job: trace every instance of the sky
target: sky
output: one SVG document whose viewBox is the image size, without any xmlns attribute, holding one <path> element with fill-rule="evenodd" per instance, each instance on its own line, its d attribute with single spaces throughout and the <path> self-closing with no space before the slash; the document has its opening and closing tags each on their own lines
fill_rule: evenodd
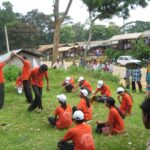
<svg viewBox="0 0 150 150">
<path fill-rule="evenodd" d="M 27 12 L 32 10 L 33 9 L 37 9 L 41 12 L 45 13 L 46 14 L 51 14 L 53 13 L 53 9 L 52 4 L 53 6 L 53 0 L 0 0 L 0 7 L 2 4 L 2 2 L 6 1 L 10 1 L 13 6 L 13 8 L 14 12 L 18 12 L 24 14 L 24 16 Z M 86 6 L 80 1 L 82 0 L 73 0 L 73 2 L 69 11 L 68 15 L 70 15 L 73 19 L 73 21 L 74 23 L 79 22 L 85 23 L 88 17 L 88 12 Z M 134 10 L 131 10 L 130 13 L 130 18 L 124 21 L 124 23 L 128 23 L 127 22 L 139 20 L 144 21 L 150 21 L 150 18 L 148 14 L 150 13 L 150 4 L 149 2 L 149 7 L 148 5 L 145 9 L 138 7 Z M 122 26 L 123 24 L 123 19 L 121 18 L 115 17 L 111 20 L 98 21 L 95 23 L 100 24 L 108 25 L 109 23 L 110 22 L 115 22 L 117 25 Z M 64 11 L 68 2 L 68 0 L 60 0 L 60 11 Z"/>
</svg>

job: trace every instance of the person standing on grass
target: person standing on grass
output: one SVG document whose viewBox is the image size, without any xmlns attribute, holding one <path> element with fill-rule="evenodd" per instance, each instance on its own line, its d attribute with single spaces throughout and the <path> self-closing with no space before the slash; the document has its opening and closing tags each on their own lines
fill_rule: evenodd
<svg viewBox="0 0 150 150">
<path fill-rule="evenodd" d="M 49 91 L 49 86 L 48 71 L 47 73 L 48 69 L 48 66 L 45 64 L 43 64 L 39 67 L 33 68 L 31 71 L 29 78 L 30 81 L 31 79 L 31 82 L 33 90 L 35 97 L 35 98 L 32 104 L 29 106 L 28 111 L 32 111 L 37 107 L 38 107 L 38 111 L 41 112 L 42 108 L 43 110 L 42 101 L 42 97 L 43 81 L 43 76 L 44 78 L 45 76 L 47 85 L 46 90 Z"/>
<path fill-rule="evenodd" d="M 119 101 L 119 102 L 121 105 L 120 104 L 120 109 L 122 113 L 124 116 L 125 118 L 126 115 L 130 115 L 132 110 L 133 100 L 132 96 L 128 93 L 121 87 L 118 87 L 117 90 L 118 97 L 117 97 Z"/>
<path fill-rule="evenodd" d="M 73 115 L 73 120 L 75 124 L 75 127 L 69 129 L 65 134 L 63 138 L 64 139 L 62 139 L 58 142 L 58 146 L 59 150 L 95 150 L 94 142 L 92 134 L 92 130 L 90 126 L 91 125 L 89 125 L 85 123 L 84 122 L 84 115 L 82 111 L 78 110 L 79 111 L 75 111 Z M 73 141 L 73 143 L 68 143 L 68 141 Z"/>
<path fill-rule="evenodd" d="M 110 97 L 106 99 L 106 108 L 107 106 L 109 110 L 109 114 L 107 122 L 101 123 L 103 122 L 98 121 L 96 122 L 97 126 L 96 129 L 96 133 L 103 133 L 105 135 L 112 135 L 122 133 L 124 130 L 124 125 L 123 116 L 120 110 L 115 106 L 115 102 L 114 98 Z"/>
<path fill-rule="evenodd" d="M 98 102 L 105 102 L 105 101 L 107 98 L 108 97 L 112 96 L 111 95 L 110 87 L 108 85 L 104 84 L 105 83 L 101 80 L 99 80 L 97 84 L 97 88 L 93 95 L 92 100 L 91 98 L 91 102 L 95 101 Z M 101 95 L 96 97 L 96 95 L 100 90 L 101 94 Z"/>
<path fill-rule="evenodd" d="M 24 56 L 22 57 L 14 53 L 12 54 L 16 56 L 22 61 L 23 65 L 21 77 L 23 83 L 23 87 L 26 99 L 28 103 L 32 103 L 33 101 L 32 92 L 31 91 L 29 79 L 30 72 L 31 68 L 31 65 L 29 59 L 28 61 L 26 56 Z"/>
<path fill-rule="evenodd" d="M 5 81 L 3 73 L 3 68 L 5 65 L 10 59 L 9 57 L 8 59 L 4 60 L 6 61 L 0 62 L 0 109 L 2 109 L 4 104 L 4 98 L 5 94 L 4 87 L 4 79 Z"/>
<path fill-rule="evenodd" d="M 76 106 L 78 107 L 73 107 L 73 112 L 77 110 L 81 110 L 84 114 L 84 120 L 87 121 L 91 120 L 92 118 L 92 106 L 89 98 L 88 97 L 88 91 L 85 89 L 81 90 L 80 91 L 80 97 L 81 99 L 78 105 Z"/>
<path fill-rule="evenodd" d="M 150 58 L 148 61 L 147 71 L 146 76 L 146 84 L 147 82 L 146 89 L 146 94 L 149 95 L 150 95 Z"/>
<path fill-rule="evenodd" d="M 81 78 L 80 76 L 78 80 L 79 84 L 73 89 L 73 92 L 77 91 L 78 88 L 82 89 L 86 89 L 90 95 L 91 91 L 92 93 L 92 88 L 90 84 L 87 80 L 83 79 L 85 78 L 81 76 Z"/>
<path fill-rule="evenodd" d="M 142 103 L 140 107 L 142 110 L 142 117 L 143 123 L 146 129 L 150 129 L 150 96 L 149 95 L 145 97 L 143 102 Z M 148 140 L 147 143 L 147 149 L 145 150 L 150 150 L 150 140 Z"/>
<path fill-rule="evenodd" d="M 67 97 L 63 94 L 59 95 L 57 95 L 58 102 L 60 103 L 60 107 L 59 105 L 55 110 L 55 117 L 49 117 L 48 120 L 50 124 L 54 127 L 56 126 L 57 129 L 64 129 L 69 128 L 72 124 L 72 110 L 71 106 L 68 105 L 66 101 L 67 101 Z"/>
</svg>

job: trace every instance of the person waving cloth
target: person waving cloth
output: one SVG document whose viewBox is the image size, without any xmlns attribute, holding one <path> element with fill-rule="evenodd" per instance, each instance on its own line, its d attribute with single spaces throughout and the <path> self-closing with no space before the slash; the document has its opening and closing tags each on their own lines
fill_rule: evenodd
<svg viewBox="0 0 150 150">
<path fill-rule="evenodd" d="M 117 97 L 119 101 L 120 105 L 120 109 L 122 113 L 124 116 L 125 118 L 126 115 L 130 115 L 132 110 L 133 100 L 132 96 L 126 91 L 121 87 L 118 87 L 117 90 L 118 97 Z"/>
<path fill-rule="evenodd" d="M 104 84 L 105 83 L 101 80 L 99 80 L 97 84 L 97 88 L 93 95 L 91 99 L 91 102 L 95 102 L 93 101 L 100 102 L 105 102 L 105 101 L 107 98 L 108 97 L 112 96 L 111 95 L 110 87 L 108 85 Z M 100 96 L 96 96 L 96 95 L 100 90 L 101 95 Z"/>
<path fill-rule="evenodd" d="M 80 91 L 80 97 L 81 99 L 78 105 L 76 106 L 78 107 L 73 107 L 73 112 L 76 110 L 80 110 L 84 113 L 84 117 L 85 121 L 88 121 L 92 119 L 92 106 L 89 98 L 88 97 L 88 91 L 85 89 L 81 90 Z"/>
<path fill-rule="evenodd" d="M 55 110 L 55 117 L 49 117 L 48 120 L 50 124 L 54 127 L 56 126 L 57 129 L 62 129 L 69 128 L 72 124 L 72 110 L 71 106 L 70 106 L 66 103 L 67 99 L 65 95 L 63 94 L 59 95 L 57 95 L 58 102 L 60 103 L 60 107 L 59 105 Z"/>
<path fill-rule="evenodd" d="M 124 130 L 124 125 L 123 116 L 120 110 L 115 106 L 115 102 L 114 98 L 110 97 L 106 99 L 106 106 L 109 110 L 109 114 L 108 119 L 107 121 L 103 123 L 99 121 L 96 122 L 97 125 L 96 130 L 97 133 L 103 133 L 105 135 L 110 135 L 122 133 Z"/>
<path fill-rule="evenodd" d="M 84 115 L 82 111 L 78 110 L 74 112 L 73 116 L 73 120 L 75 124 L 75 126 L 74 128 L 70 128 L 65 134 L 63 138 L 64 139 L 62 139 L 58 142 L 58 146 L 59 150 L 95 150 L 94 142 L 92 134 L 92 130 L 90 126 L 91 125 L 89 125 L 85 123 L 84 122 Z M 68 143 L 68 141 L 73 141 L 73 143 Z"/>
<path fill-rule="evenodd" d="M 73 90 L 74 93 L 78 88 L 82 89 L 86 89 L 90 95 L 91 91 L 92 93 L 92 87 L 90 83 L 86 80 L 85 81 L 84 77 L 79 77 L 78 81 L 79 83 Z"/>
</svg>

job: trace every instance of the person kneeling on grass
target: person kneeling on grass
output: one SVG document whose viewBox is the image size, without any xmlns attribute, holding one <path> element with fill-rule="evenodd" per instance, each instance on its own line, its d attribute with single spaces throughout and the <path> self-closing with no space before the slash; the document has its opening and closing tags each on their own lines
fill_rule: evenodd
<svg viewBox="0 0 150 150">
<path fill-rule="evenodd" d="M 117 88 L 118 100 L 120 104 L 120 109 L 124 117 L 127 115 L 130 115 L 132 110 L 133 100 L 132 96 L 126 91 L 121 87 L 119 87 Z M 122 96 L 122 101 L 121 99 Z"/>
<path fill-rule="evenodd" d="M 61 129 L 69 128 L 72 124 L 72 108 L 68 105 L 67 105 L 66 101 L 67 99 L 65 95 L 63 94 L 59 95 L 57 95 L 58 102 L 60 103 L 60 107 L 59 105 L 55 110 L 54 115 L 55 113 L 55 117 L 49 117 L 48 120 L 50 124 L 54 127 L 56 126 L 56 128 Z"/>
<path fill-rule="evenodd" d="M 105 101 L 107 98 L 108 97 L 112 96 L 111 95 L 110 87 L 108 85 L 104 84 L 105 83 L 101 80 L 99 80 L 97 84 L 97 88 L 93 95 L 92 99 L 91 97 L 91 102 L 95 102 L 93 101 L 100 102 L 105 102 Z M 101 95 L 100 96 L 96 96 L 96 95 L 100 90 Z"/>
<path fill-rule="evenodd" d="M 75 87 L 75 84 L 74 79 L 68 76 L 69 77 L 65 77 L 67 78 L 63 81 L 62 85 L 64 90 L 65 88 L 66 92 L 67 92 L 71 93 L 73 88 Z"/>
<path fill-rule="evenodd" d="M 84 114 L 84 120 L 87 121 L 91 120 L 92 118 L 92 106 L 90 102 L 90 99 L 88 97 L 88 91 L 85 89 L 81 90 L 80 91 L 80 95 L 79 95 L 81 99 L 78 105 L 76 106 L 78 107 L 73 107 L 73 112 L 77 110 L 81 110 Z"/>
<path fill-rule="evenodd" d="M 74 128 L 70 128 L 64 136 L 64 138 L 58 142 L 58 146 L 60 150 L 95 150 L 93 137 L 92 135 L 92 131 L 90 125 L 89 125 L 85 123 L 84 122 L 84 115 L 82 111 L 78 110 L 76 111 L 75 111 L 73 115 L 73 119 L 75 123 L 76 126 Z M 74 143 L 69 143 L 66 141 L 70 141 L 71 139 L 73 142 Z"/>
<path fill-rule="evenodd" d="M 102 123 L 99 121 L 96 122 L 97 125 L 96 130 L 97 133 L 103 133 L 104 135 L 117 134 L 122 133 L 124 130 L 124 125 L 123 116 L 120 110 L 116 107 L 115 106 L 115 102 L 114 98 L 110 97 L 108 99 L 107 97 L 106 103 L 106 107 L 110 108 L 109 109 L 109 113 L 108 120 L 109 121 Z"/>
</svg>

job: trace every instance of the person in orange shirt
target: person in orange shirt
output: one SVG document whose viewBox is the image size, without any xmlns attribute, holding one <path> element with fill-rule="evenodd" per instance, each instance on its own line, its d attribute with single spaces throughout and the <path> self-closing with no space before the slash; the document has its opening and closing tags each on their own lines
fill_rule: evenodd
<svg viewBox="0 0 150 150">
<path fill-rule="evenodd" d="M 28 58 L 25 56 L 22 57 L 18 55 L 15 53 L 12 54 L 16 56 L 22 61 L 23 65 L 22 72 L 21 76 L 23 84 L 24 94 L 25 92 L 26 99 L 28 103 L 32 103 L 33 101 L 32 93 L 31 90 L 30 85 L 29 78 L 31 67 L 30 61 L 26 59 Z"/>
<path fill-rule="evenodd" d="M 85 89 L 81 90 L 80 91 L 80 97 L 81 99 L 78 105 L 76 106 L 78 107 L 73 107 L 73 112 L 76 110 L 80 110 L 84 113 L 84 117 L 85 121 L 88 121 L 92 119 L 92 106 L 90 102 L 90 99 L 88 97 L 88 91 Z"/>
<path fill-rule="evenodd" d="M 46 90 L 49 91 L 49 83 L 48 74 L 47 69 L 48 71 L 48 66 L 45 64 L 43 64 L 39 67 L 33 68 L 31 71 L 29 78 L 30 81 L 31 79 L 31 82 L 33 90 L 35 97 L 35 98 L 32 104 L 29 106 L 28 111 L 33 111 L 37 106 L 38 108 L 38 112 L 41 112 L 42 108 L 43 110 L 42 103 L 42 95 L 43 81 L 43 77 L 47 78 L 46 79 L 46 81 L 47 85 Z"/>
<path fill-rule="evenodd" d="M 67 92 L 71 93 L 73 88 L 75 87 L 75 84 L 74 79 L 68 76 L 69 77 L 66 77 L 62 84 L 64 90 L 65 88 L 66 91 Z"/>
<path fill-rule="evenodd" d="M 124 130 L 124 125 L 123 116 L 120 110 L 115 106 L 115 102 L 114 98 L 110 97 L 109 96 L 106 100 L 106 107 L 110 108 L 109 109 L 109 114 L 107 122 L 102 123 L 99 121 L 96 122 L 97 126 L 96 131 L 98 133 L 103 133 L 104 135 L 117 134 L 122 133 Z"/>
<path fill-rule="evenodd" d="M 74 128 L 70 128 L 66 133 L 63 138 L 64 139 L 61 139 L 58 143 L 58 148 L 61 150 L 95 150 L 94 142 L 92 134 L 92 131 L 90 125 L 89 125 L 85 123 L 84 122 L 84 115 L 82 111 L 78 110 L 79 111 L 75 111 L 73 115 L 73 119 L 75 123 L 76 126 Z M 73 143 L 69 143 L 66 141 L 70 141 L 70 140 L 74 142 Z"/>
<path fill-rule="evenodd" d="M 56 126 L 57 129 L 62 129 L 69 128 L 72 124 L 72 109 L 69 105 L 68 106 L 66 102 L 67 100 L 66 96 L 63 94 L 59 95 L 57 95 L 57 98 L 60 104 L 60 106 L 55 109 L 55 117 L 49 117 L 48 120 L 50 124 L 54 127 Z"/>
<path fill-rule="evenodd" d="M 73 90 L 74 93 L 78 88 L 82 89 L 86 89 L 90 95 L 91 91 L 92 93 L 92 87 L 88 81 L 83 78 L 85 77 L 79 77 L 78 81 L 79 83 Z"/>
<path fill-rule="evenodd" d="M 17 77 L 15 85 L 18 93 L 21 94 L 23 89 L 23 83 L 21 78 L 21 74 L 20 73 L 18 77 Z"/>
<path fill-rule="evenodd" d="M 99 80 L 97 84 L 97 88 L 93 95 L 93 98 L 92 96 L 91 102 L 95 102 L 93 101 L 100 102 L 105 102 L 105 100 L 108 99 L 106 98 L 111 96 L 111 92 L 109 86 L 105 84 L 104 83 L 102 80 Z M 96 96 L 96 95 L 100 90 L 101 95 L 100 96 Z"/>
<path fill-rule="evenodd" d="M 119 102 L 121 105 L 120 104 L 120 109 L 122 113 L 124 116 L 125 118 L 126 115 L 130 115 L 132 110 L 133 100 L 132 96 L 126 91 L 121 87 L 118 87 L 117 90 L 118 97 L 117 97 L 119 101 Z M 122 96 L 122 100 L 121 98 Z"/>
<path fill-rule="evenodd" d="M 5 81 L 3 73 L 3 68 L 5 65 L 10 59 L 9 57 L 8 59 L 4 60 L 6 61 L 0 62 L 0 109 L 2 109 L 4 104 L 4 98 L 5 94 L 4 89 L 4 81 Z"/>
</svg>

